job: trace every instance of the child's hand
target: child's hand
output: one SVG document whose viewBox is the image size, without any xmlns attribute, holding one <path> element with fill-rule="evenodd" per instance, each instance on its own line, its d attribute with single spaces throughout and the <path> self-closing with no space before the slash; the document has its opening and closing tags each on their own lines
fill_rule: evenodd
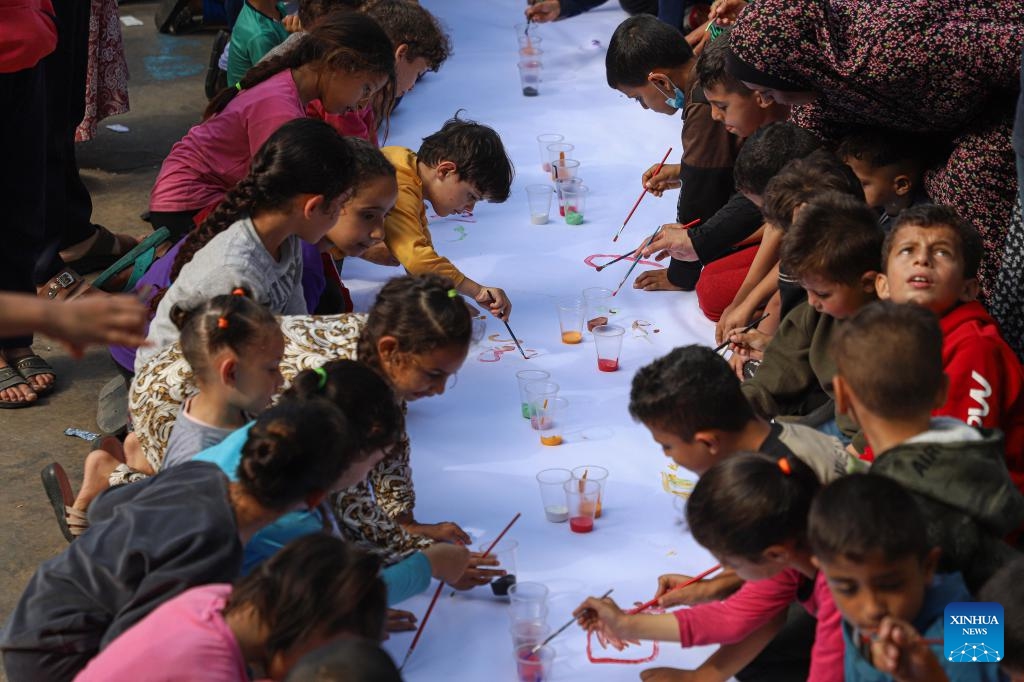
<svg viewBox="0 0 1024 682">
<path fill-rule="evenodd" d="M 728 26 L 734 24 L 738 15 L 747 4 L 746 0 L 713 0 L 709 14 L 709 20 L 720 26 Z"/>
<path fill-rule="evenodd" d="M 598 635 L 600 643 L 604 646 L 604 639 L 618 650 L 622 650 L 631 643 L 638 643 L 638 640 L 627 639 L 624 630 L 624 626 L 629 616 L 619 608 L 615 602 L 610 598 L 599 599 L 595 597 L 589 597 L 572 614 L 583 629 Z"/>
<path fill-rule="evenodd" d="M 502 320 L 507 320 L 511 310 L 511 303 L 502 289 L 494 287 L 482 286 L 480 291 L 475 298 L 477 302 L 488 307 L 492 315 Z"/>
<path fill-rule="evenodd" d="M 729 348 L 733 353 L 742 357 L 746 360 L 751 359 L 763 360 L 763 353 L 773 337 L 756 329 L 752 329 L 744 332 L 742 327 L 728 331 L 727 337 L 731 344 Z"/>
<path fill-rule="evenodd" d="M 657 604 L 662 608 L 669 608 L 682 605 L 694 605 L 708 600 L 702 588 L 704 581 L 695 582 L 684 589 L 675 592 L 671 592 L 677 587 L 691 580 L 691 576 L 676 574 L 665 574 L 658 577 L 658 588 L 655 596 L 658 600 Z"/>
<path fill-rule="evenodd" d="M 654 240 L 640 251 L 641 256 L 646 257 L 656 253 L 655 260 L 661 261 L 668 256 L 680 261 L 695 261 L 699 258 L 694 248 L 686 229 L 683 229 L 680 223 L 664 224 Z"/>
<path fill-rule="evenodd" d="M 935 654 L 912 625 L 896 618 L 886 616 L 882 621 L 876 636 L 871 643 L 872 662 L 877 669 L 894 677 L 897 682 L 948 682 L 948 678 Z"/>
<path fill-rule="evenodd" d="M 372 246 L 364 251 L 361 258 L 373 263 L 386 266 L 397 266 L 401 264 L 391 253 L 385 243 L 381 242 Z"/>
<path fill-rule="evenodd" d="M 525 15 L 529 21 L 540 23 L 544 23 L 553 21 L 559 18 L 561 10 L 560 4 L 558 0 L 533 0 L 529 5 L 525 11 Z"/>
<path fill-rule="evenodd" d="M 297 14 L 293 15 L 288 15 L 282 18 L 282 24 L 288 33 L 295 33 L 303 31 L 303 28 L 300 20 Z"/>
<path fill-rule="evenodd" d="M 657 269 L 643 272 L 634 280 L 633 287 L 637 289 L 642 289 L 646 291 L 681 291 L 682 289 L 669 282 L 667 269 Z"/>
<path fill-rule="evenodd" d="M 680 175 L 681 167 L 679 164 L 666 164 L 655 174 L 659 165 L 655 164 L 642 174 L 642 185 L 654 196 L 661 197 L 665 191 L 681 187 Z"/>
<path fill-rule="evenodd" d="M 729 357 L 728 362 L 731 368 L 741 383 L 745 381 L 744 370 L 745 363 L 747 362 L 748 358 L 734 352 Z"/>
<path fill-rule="evenodd" d="M 407 611 L 389 608 L 387 612 L 386 627 L 386 632 L 397 632 L 415 630 L 417 618 L 413 613 Z"/>
<path fill-rule="evenodd" d="M 403 524 L 404 529 L 411 534 L 424 536 L 439 542 L 448 542 L 463 545 L 469 544 L 472 539 L 463 529 L 453 522 L 443 522 L 434 524 L 425 524 L 413 523 Z"/>
<path fill-rule="evenodd" d="M 456 582 L 462 577 L 469 565 L 471 555 L 468 549 L 461 545 L 440 542 L 421 550 L 430 563 L 432 576 L 450 584 Z"/>
<path fill-rule="evenodd" d="M 727 340 L 729 332 L 735 329 L 744 327 L 749 324 L 753 316 L 753 311 L 748 310 L 744 304 L 735 302 L 726 307 L 720 319 L 716 325 L 715 334 L 716 346 Z"/>
<path fill-rule="evenodd" d="M 498 568 L 484 568 L 490 566 L 499 566 L 498 558 L 493 555 L 483 556 L 483 552 L 474 552 L 470 554 L 469 566 L 463 574 L 457 581 L 448 583 L 457 590 L 466 590 L 478 586 L 487 584 L 498 578 L 507 574 L 506 570 Z"/>
</svg>

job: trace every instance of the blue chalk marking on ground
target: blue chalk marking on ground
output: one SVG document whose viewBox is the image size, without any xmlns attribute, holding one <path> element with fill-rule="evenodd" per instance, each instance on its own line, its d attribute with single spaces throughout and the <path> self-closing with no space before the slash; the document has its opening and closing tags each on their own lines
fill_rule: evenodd
<svg viewBox="0 0 1024 682">
<path fill-rule="evenodd" d="M 149 76 L 156 80 L 165 81 L 189 77 L 204 72 L 206 65 L 185 54 L 177 54 L 177 50 L 184 45 L 179 37 L 166 36 L 160 35 L 159 40 L 159 50 L 157 54 L 144 56 L 144 65 Z"/>
</svg>

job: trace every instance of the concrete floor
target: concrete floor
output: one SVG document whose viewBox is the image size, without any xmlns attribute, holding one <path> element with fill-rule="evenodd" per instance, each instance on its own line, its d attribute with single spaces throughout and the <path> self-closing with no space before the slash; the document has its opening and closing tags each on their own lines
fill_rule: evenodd
<svg viewBox="0 0 1024 682">
<path fill-rule="evenodd" d="M 77 146 L 79 165 L 94 202 L 93 221 L 116 231 L 142 236 L 151 230 L 138 216 L 147 208 L 149 193 L 162 160 L 174 142 L 199 120 L 206 101 L 203 83 L 214 31 L 203 31 L 181 36 L 159 35 L 153 24 L 156 2 L 121 2 L 121 17 L 133 16 L 144 22 L 144 26 L 122 27 L 131 78 L 129 85 L 131 112 L 102 122 L 95 139 Z M 39 472 L 46 464 L 58 460 L 67 470 L 76 489 L 81 479 L 82 463 L 89 447 L 85 441 L 62 434 L 69 425 L 96 432 L 96 397 L 101 386 L 117 374 L 105 348 L 94 348 L 81 360 L 72 360 L 59 345 L 37 336 L 35 350 L 52 364 L 58 375 L 57 390 L 29 409 L 0 411 L 0 548 L 0 621 L 5 620 L 37 565 L 59 552 L 66 546 L 40 482 Z M 104 127 L 116 123 L 129 127 L 128 133 L 115 133 Z"/>
</svg>

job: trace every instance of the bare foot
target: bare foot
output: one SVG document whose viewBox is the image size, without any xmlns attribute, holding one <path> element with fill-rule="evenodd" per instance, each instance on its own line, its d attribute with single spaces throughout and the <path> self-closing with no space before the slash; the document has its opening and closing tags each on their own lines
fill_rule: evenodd
<svg viewBox="0 0 1024 682">
<path fill-rule="evenodd" d="M 109 487 L 109 475 L 122 462 L 115 456 L 105 450 L 94 450 L 85 458 L 83 481 L 82 486 L 72 507 L 81 511 L 86 511 L 92 500 Z"/>
</svg>

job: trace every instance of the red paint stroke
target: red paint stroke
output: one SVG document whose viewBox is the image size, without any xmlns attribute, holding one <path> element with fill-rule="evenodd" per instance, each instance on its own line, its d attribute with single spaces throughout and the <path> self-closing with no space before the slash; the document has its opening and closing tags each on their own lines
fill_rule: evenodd
<svg viewBox="0 0 1024 682">
<path fill-rule="evenodd" d="M 518 351 L 514 345 L 504 345 L 486 349 L 478 355 L 478 361 L 490 363 L 499 361 L 503 355 L 510 352 L 518 356 Z M 528 359 L 535 357 L 539 354 L 535 349 L 524 348 L 524 352 Z"/>
<path fill-rule="evenodd" d="M 588 266 L 596 269 L 599 265 L 603 265 L 606 263 L 594 263 L 595 259 L 608 259 L 604 262 L 609 262 L 613 259 L 618 258 L 618 254 L 593 254 L 584 259 L 584 263 Z M 658 268 L 664 268 L 665 266 L 655 261 L 641 260 L 639 264 L 646 265 Z M 623 261 L 632 261 L 637 260 L 634 258 L 627 258 Z"/>
<path fill-rule="evenodd" d="M 587 637 L 587 644 L 586 651 L 588 659 L 591 663 L 636 665 L 650 662 L 656 659 L 659 653 L 659 644 L 655 641 L 651 642 L 652 648 L 650 655 L 645 657 L 633 658 L 594 657 L 592 647 L 592 636 L 596 633 L 592 632 L 588 632 Z M 598 642 L 602 647 L 606 647 L 608 641 L 599 633 L 597 633 Z M 651 608 L 644 613 L 658 614 L 665 613 L 663 609 Z"/>
</svg>

